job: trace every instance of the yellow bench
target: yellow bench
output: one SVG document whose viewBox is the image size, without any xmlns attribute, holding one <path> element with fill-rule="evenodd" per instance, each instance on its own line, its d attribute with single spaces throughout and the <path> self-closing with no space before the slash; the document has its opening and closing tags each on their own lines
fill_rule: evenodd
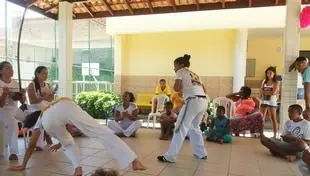
<svg viewBox="0 0 310 176">
<path fill-rule="evenodd" d="M 154 96 L 154 93 L 137 93 L 137 99 L 136 103 L 139 108 L 143 108 L 148 109 L 152 107 L 152 104 L 151 104 L 153 96 Z"/>
</svg>

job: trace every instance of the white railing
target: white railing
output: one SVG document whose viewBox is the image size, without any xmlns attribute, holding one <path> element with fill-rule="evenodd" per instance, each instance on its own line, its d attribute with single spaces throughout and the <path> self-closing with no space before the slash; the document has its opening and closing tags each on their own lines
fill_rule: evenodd
<svg viewBox="0 0 310 176">
<path fill-rule="evenodd" d="M 78 93 L 82 92 L 95 91 L 99 91 L 112 92 L 113 90 L 114 84 L 110 82 L 104 81 L 72 81 L 72 96 L 75 97 Z M 22 80 L 22 87 L 25 88 L 33 81 L 31 80 Z M 53 84 L 58 84 L 58 83 L 57 79 L 56 81 L 52 81 Z"/>
</svg>

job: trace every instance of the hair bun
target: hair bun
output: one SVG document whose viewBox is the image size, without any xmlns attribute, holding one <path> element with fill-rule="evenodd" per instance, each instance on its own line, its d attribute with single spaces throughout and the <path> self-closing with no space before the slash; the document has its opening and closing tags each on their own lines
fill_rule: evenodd
<svg viewBox="0 0 310 176">
<path fill-rule="evenodd" d="M 187 54 L 184 54 L 183 58 L 184 56 L 184 59 L 189 60 L 190 60 L 191 56 Z"/>
</svg>

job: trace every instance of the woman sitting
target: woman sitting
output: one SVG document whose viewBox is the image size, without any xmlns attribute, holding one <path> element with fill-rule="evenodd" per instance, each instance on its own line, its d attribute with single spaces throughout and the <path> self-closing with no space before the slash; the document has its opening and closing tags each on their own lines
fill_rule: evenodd
<svg viewBox="0 0 310 176">
<path fill-rule="evenodd" d="M 227 98 L 231 99 L 235 102 L 236 108 L 234 117 L 230 121 L 230 128 L 231 132 L 238 136 L 240 132 L 244 132 L 250 129 L 250 133 L 254 136 L 256 134 L 260 134 L 263 130 L 263 119 L 261 114 L 259 111 L 259 102 L 260 101 L 255 98 L 250 98 L 251 93 L 251 89 L 249 87 L 245 86 L 241 88 L 239 92 L 228 95 Z"/>
<path fill-rule="evenodd" d="M 38 66 L 35 70 L 34 77 L 33 81 L 28 85 L 28 87 L 27 91 L 30 104 L 30 109 L 33 113 L 34 112 L 39 110 L 45 106 L 50 102 L 53 100 L 55 92 L 52 86 L 46 82 L 48 77 L 48 71 L 47 67 L 43 66 Z M 42 151 L 44 146 L 44 139 L 46 140 L 47 144 L 51 145 L 52 143 L 51 137 L 46 133 L 42 133 L 39 139 L 37 144 L 36 151 Z"/>
<path fill-rule="evenodd" d="M 113 121 L 108 122 L 108 127 L 114 131 L 117 136 L 122 137 L 126 136 L 127 137 L 135 137 L 136 131 L 141 127 L 141 123 L 139 120 L 138 115 L 138 111 L 139 113 L 137 106 L 133 103 L 135 100 L 133 93 L 129 92 L 124 92 L 122 98 L 122 104 L 118 105 L 115 110 L 115 114 L 114 119 Z"/>
</svg>

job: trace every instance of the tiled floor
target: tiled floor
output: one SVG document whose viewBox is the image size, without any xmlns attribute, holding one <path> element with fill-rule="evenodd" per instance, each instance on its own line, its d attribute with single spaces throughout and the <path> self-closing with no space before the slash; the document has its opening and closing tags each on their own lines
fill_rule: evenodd
<svg viewBox="0 0 310 176">
<path fill-rule="evenodd" d="M 191 149 L 189 141 L 185 141 L 184 145 L 176 164 L 163 164 L 158 162 L 155 157 L 168 149 L 170 141 L 162 141 L 158 140 L 159 134 L 159 130 L 147 129 L 141 129 L 136 138 L 123 139 L 138 155 L 141 160 L 147 165 L 148 170 L 141 172 L 135 172 L 130 169 L 120 171 L 122 175 L 131 176 L 144 176 L 149 175 L 172 176 L 298 176 L 299 174 L 296 163 L 289 163 L 282 159 L 272 157 L 265 148 L 263 148 L 258 139 L 240 138 L 234 138 L 233 145 L 225 144 L 221 145 L 215 143 L 205 142 L 209 153 L 208 159 L 204 161 L 200 161 L 192 156 Z M 29 162 L 26 171 L 18 173 L 6 171 L 10 163 L 4 157 L 0 158 L 0 176 L 22 176 L 26 175 L 33 176 L 50 176 L 73 175 L 73 169 L 69 161 L 60 150 L 55 153 L 45 152 L 35 153 Z M 85 175 L 90 175 L 91 172 L 98 167 L 113 168 L 117 167 L 115 162 L 103 147 L 92 139 L 84 137 L 75 139 L 80 146 Z M 24 152 L 22 140 L 20 140 L 20 159 Z"/>
</svg>

